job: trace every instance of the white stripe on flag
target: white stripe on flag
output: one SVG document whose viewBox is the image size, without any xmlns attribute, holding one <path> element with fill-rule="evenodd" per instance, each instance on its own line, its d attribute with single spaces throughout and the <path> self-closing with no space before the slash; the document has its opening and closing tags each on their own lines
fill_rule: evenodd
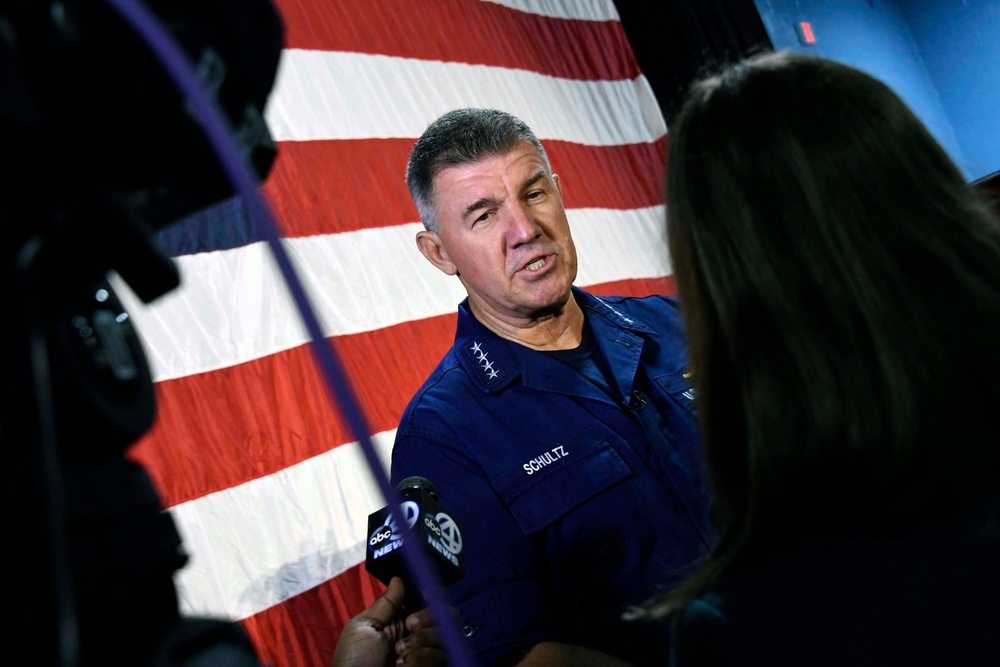
<svg viewBox="0 0 1000 667">
<path fill-rule="evenodd" d="M 612 0 L 574 0 L 570 2 L 563 0 L 482 0 L 528 13 L 556 18 L 601 21 L 619 20 L 619 15 Z"/>
<path fill-rule="evenodd" d="M 113 282 L 143 341 L 155 382 L 231 366 L 302 345 L 310 340 L 267 245 L 260 242 L 235 249 L 178 257 L 182 286 L 149 305 L 143 304 L 117 277 Z M 465 294 L 459 281 L 438 271 L 417 252 L 414 239 L 420 223 L 283 240 L 307 292 L 326 337 L 380 329 L 403 322 L 453 313 Z M 567 210 L 579 256 L 578 285 L 586 286 L 626 279 L 663 277 L 670 274 L 663 205 L 633 210 L 575 209 Z"/>
<path fill-rule="evenodd" d="M 359 444 L 354 442 L 258 479 L 172 507 L 170 511 L 191 560 L 175 577 L 183 613 L 194 615 L 207 615 L 235 620 L 246 618 L 314 587 L 365 561 L 367 515 L 386 504 L 369 470 Z M 395 429 L 370 436 L 384 466 L 387 470 Z"/>
<path fill-rule="evenodd" d="M 558 139 L 589 145 L 613 145 L 652 142 L 666 134 L 665 122 L 651 88 L 644 75 L 632 80 L 604 81 L 581 81 L 504 68 L 353 53 L 290 49 L 282 52 L 278 74 L 264 114 L 275 141 L 374 138 L 416 138 L 438 116 L 457 107 L 482 106 L 511 111 L 531 126 L 540 139 Z"/>
</svg>

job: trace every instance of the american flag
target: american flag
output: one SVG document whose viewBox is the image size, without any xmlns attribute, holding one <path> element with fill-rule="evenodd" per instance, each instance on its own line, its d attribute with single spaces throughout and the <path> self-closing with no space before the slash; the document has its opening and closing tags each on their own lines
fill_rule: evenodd
<svg viewBox="0 0 1000 667">
<path fill-rule="evenodd" d="M 410 147 L 430 121 L 452 108 L 471 106 L 502 108 L 524 119 L 542 139 L 561 184 L 581 264 L 577 284 L 599 294 L 674 293 L 664 229 L 663 164 L 668 132 L 648 81 L 639 70 L 613 2 L 605 0 L 276 0 L 287 30 L 281 64 L 265 114 L 279 155 L 262 188 L 277 217 L 281 235 L 327 337 L 341 359 L 371 428 L 371 437 L 387 470 L 396 425 L 406 403 L 452 343 L 457 303 L 465 296 L 458 280 L 440 273 L 418 253 L 414 238 L 421 225 L 403 178 Z M 263 661 L 279 666 L 327 666 L 343 624 L 384 590 L 364 569 L 368 514 L 387 504 L 313 360 L 309 337 L 270 250 L 235 198 L 177 223 L 162 233 L 162 240 L 180 268 L 182 287 L 145 306 L 124 285 L 119 291 L 138 328 L 154 374 L 158 405 L 156 425 L 129 450 L 152 476 L 181 533 L 190 561 L 175 577 L 185 614 L 235 619 L 248 631 Z"/>
</svg>

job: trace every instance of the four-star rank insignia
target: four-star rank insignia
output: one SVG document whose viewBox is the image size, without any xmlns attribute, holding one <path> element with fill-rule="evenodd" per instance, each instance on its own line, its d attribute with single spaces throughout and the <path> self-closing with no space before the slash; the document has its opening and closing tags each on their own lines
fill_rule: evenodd
<svg viewBox="0 0 1000 667">
<path fill-rule="evenodd" d="M 502 369 L 494 366 L 494 362 L 490 360 L 488 351 L 483 348 L 483 344 L 479 341 L 475 341 L 471 346 L 466 348 L 466 352 L 476 363 L 482 372 L 486 381 L 490 382 L 499 378 L 503 377 L 504 373 Z"/>
</svg>

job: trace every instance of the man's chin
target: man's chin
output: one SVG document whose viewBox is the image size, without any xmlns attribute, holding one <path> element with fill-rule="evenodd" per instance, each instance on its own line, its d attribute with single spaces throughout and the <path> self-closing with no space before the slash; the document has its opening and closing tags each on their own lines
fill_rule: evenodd
<svg viewBox="0 0 1000 667">
<path fill-rule="evenodd" d="M 572 299 L 572 292 L 568 285 L 565 292 L 558 294 L 538 298 L 532 309 L 536 318 L 540 318 L 562 314 Z"/>
</svg>

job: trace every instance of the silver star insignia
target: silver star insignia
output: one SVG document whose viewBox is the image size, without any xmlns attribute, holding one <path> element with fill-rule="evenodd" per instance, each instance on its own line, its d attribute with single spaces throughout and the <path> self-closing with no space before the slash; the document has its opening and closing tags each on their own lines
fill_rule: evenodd
<svg viewBox="0 0 1000 667">
<path fill-rule="evenodd" d="M 494 370 L 491 368 L 490 370 L 489 379 L 493 379 L 498 376 L 498 371 Z"/>
<path fill-rule="evenodd" d="M 480 342 L 474 342 L 474 343 L 473 347 L 469 349 L 474 353 L 481 353 L 481 351 Z"/>
</svg>

